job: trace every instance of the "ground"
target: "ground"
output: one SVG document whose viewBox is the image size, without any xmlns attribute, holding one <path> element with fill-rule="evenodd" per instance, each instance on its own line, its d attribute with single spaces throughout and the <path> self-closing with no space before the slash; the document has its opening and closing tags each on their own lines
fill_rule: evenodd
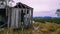
<svg viewBox="0 0 60 34">
<path fill-rule="evenodd" d="M 37 23 L 34 23 L 31 25 L 35 26 L 29 29 L 25 29 L 24 31 L 19 30 L 21 29 L 17 30 L 14 30 L 14 32 L 11 28 L 2 30 L 1 32 L 0 30 L 0 34 L 9 34 L 7 33 L 12 34 L 21 34 L 19 33 L 24 34 L 60 34 L 60 24 L 52 23 L 47 22 L 45 23 L 35 22 Z M 36 31 L 34 28 L 36 25 L 38 27 L 39 25 L 39 27 Z"/>
</svg>

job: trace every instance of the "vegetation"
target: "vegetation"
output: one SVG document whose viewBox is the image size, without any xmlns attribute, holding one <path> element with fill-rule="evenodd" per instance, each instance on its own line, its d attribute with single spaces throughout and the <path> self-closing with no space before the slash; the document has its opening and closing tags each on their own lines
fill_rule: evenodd
<svg viewBox="0 0 60 34">
<path fill-rule="evenodd" d="M 0 34 L 7 34 L 7 32 L 11 34 L 21 34 L 19 33 L 24 34 L 60 34 L 60 24 L 53 23 L 45 22 L 47 23 L 36 22 L 31 25 L 35 26 L 37 26 L 35 25 L 39 26 L 39 27 L 36 31 L 33 27 L 29 29 L 24 29 L 24 31 L 19 30 L 21 29 L 16 30 L 10 29 L 12 28 L 2 30 L 1 32 L 0 30 Z"/>
<path fill-rule="evenodd" d="M 34 18 L 33 20 L 36 22 L 41 22 L 42 23 L 49 22 L 53 22 L 59 24 L 60 24 L 60 18 Z"/>
<path fill-rule="evenodd" d="M 32 27 L 28 29 L 24 29 L 24 31 L 23 31 L 20 29 L 13 30 L 12 28 L 7 29 L 6 27 L 4 30 L 1 30 L 1 28 L 0 29 L 1 31 L 0 32 L 0 34 L 7 34 L 7 32 L 10 34 L 60 34 L 60 18 L 34 18 L 34 22 L 35 21 L 32 25 Z M 36 31 L 34 28 L 35 26 L 38 27 L 39 27 Z"/>
</svg>

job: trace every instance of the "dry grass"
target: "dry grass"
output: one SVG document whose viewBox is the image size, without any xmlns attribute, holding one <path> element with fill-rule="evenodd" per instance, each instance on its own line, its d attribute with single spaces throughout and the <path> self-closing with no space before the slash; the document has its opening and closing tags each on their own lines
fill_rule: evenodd
<svg viewBox="0 0 60 34">
<path fill-rule="evenodd" d="M 37 22 L 31 25 L 35 26 L 39 26 L 38 30 L 34 30 L 33 28 L 29 29 L 25 29 L 24 31 L 19 30 L 13 31 L 10 27 L 9 33 L 12 34 L 60 34 L 60 24 L 52 23 L 47 22 L 45 23 L 39 23 Z M 0 31 L 0 34 L 7 34 L 8 30 L 8 29 L 3 30 L 5 31 Z"/>
</svg>

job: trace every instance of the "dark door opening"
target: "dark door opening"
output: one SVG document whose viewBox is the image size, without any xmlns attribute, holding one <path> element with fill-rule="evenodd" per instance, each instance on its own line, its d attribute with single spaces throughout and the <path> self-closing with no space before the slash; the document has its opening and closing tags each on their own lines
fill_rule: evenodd
<svg viewBox="0 0 60 34">
<path fill-rule="evenodd" d="M 24 22 L 24 16 L 25 14 L 22 9 L 21 14 L 21 22 Z"/>
<path fill-rule="evenodd" d="M 6 13 L 6 9 L 0 9 L 0 27 L 3 28 L 3 27 L 7 27 L 7 18 Z"/>
</svg>

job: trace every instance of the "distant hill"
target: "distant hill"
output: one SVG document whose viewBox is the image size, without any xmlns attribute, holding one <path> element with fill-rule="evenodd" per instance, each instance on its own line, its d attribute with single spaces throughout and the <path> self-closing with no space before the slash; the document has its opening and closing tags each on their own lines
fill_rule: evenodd
<svg viewBox="0 0 60 34">
<path fill-rule="evenodd" d="M 49 16 L 44 16 L 46 17 L 42 17 L 45 18 L 53 18 Z"/>
<path fill-rule="evenodd" d="M 54 17 L 46 16 L 42 17 L 41 16 L 37 17 L 32 17 L 35 18 L 57 18 L 59 17 Z"/>
<path fill-rule="evenodd" d="M 49 16 L 45 16 L 43 17 L 32 17 L 35 18 L 53 18 Z"/>
</svg>

